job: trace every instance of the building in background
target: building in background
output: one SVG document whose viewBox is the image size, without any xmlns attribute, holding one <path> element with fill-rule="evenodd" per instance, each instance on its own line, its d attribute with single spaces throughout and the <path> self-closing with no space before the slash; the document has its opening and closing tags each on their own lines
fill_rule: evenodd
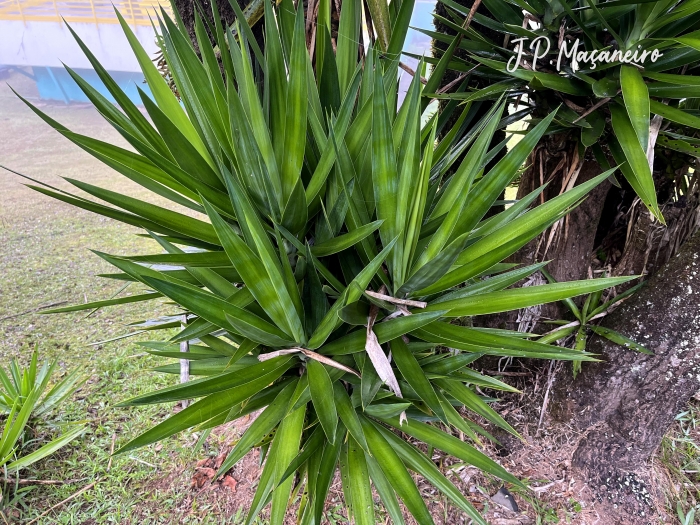
<svg viewBox="0 0 700 525">
<path fill-rule="evenodd" d="M 133 101 L 140 104 L 136 84 L 149 93 L 136 59 L 124 35 L 114 11 L 115 6 L 128 23 L 147 52 L 154 58 L 158 51 L 155 32 L 150 22 L 160 5 L 157 0 L 84 0 L 0 0 L 0 78 L 19 74 L 31 79 L 37 88 L 35 92 L 25 94 L 47 101 L 61 101 L 65 103 L 89 102 L 63 67 L 63 62 L 72 68 L 108 99 L 112 100 L 68 29 L 68 23 Z M 163 0 L 163 8 L 170 9 L 167 0 Z"/>
</svg>

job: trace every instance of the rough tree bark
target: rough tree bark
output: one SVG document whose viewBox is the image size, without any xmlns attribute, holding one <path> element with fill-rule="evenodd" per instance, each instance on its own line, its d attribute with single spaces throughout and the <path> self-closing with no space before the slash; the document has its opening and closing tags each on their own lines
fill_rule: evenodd
<svg viewBox="0 0 700 525">
<path fill-rule="evenodd" d="M 695 234 L 681 249 L 648 283 L 646 287 L 607 318 L 603 323 L 644 343 L 655 355 L 644 355 L 597 337 L 592 339 L 588 350 L 601 355 L 602 362 L 584 365 L 583 372 L 576 380 L 564 375 L 556 388 L 557 409 L 553 415 L 568 420 L 584 434 L 574 455 L 573 464 L 595 478 L 613 469 L 633 471 L 649 459 L 674 419 L 700 387 L 700 234 Z"/>
<path fill-rule="evenodd" d="M 525 246 L 512 258 L 513 262 L 528 264 L 544 260 L 552 260 L 546 268 L 558 282 L 585 279 L 588 275 L 599 225 L 611 183 L 606 181 L 597 186 L 578 207 L 551 229 Z M 518 188 L 517 199 L 521 199 L 544 184 L 549 184 L 540 197 L 539 203 L 547 201 L 600 174 L 603 170 L 590 152 L 579 158 L 577 140 L 566 132 L 545 137 L 531 156 L 530 168 L 523 174 Z M 566 311 L 557 303 L 543 306 L 540 313 L 544 318 L 560 318 Z M 512 316 L 501 320 L 510 329 L 515 321 Z"/>
<path fill-rule="evenodd" d="M 200 14 L 204 13 L 210 22 L 213 23 L 212 7 L 211 0 L 179 0 L 174 0 L 174 5 L 178 12 L 189 34 L 195 48 L 198 52 L 198 46 L 195 34 L 195 16 L 196 4 L 199 3 L 201 7 Z M 235 13 L 228 0 L 218 0 L 217 5 L 224 28 L 234 23 L 236 19 Z M 263 45 L 263 24 L 255 24 L 252 28 L 253 33 L 260 45 Z M 236 0 L 241 9 L 245 9 L 249 0 Z"/>
</svg>

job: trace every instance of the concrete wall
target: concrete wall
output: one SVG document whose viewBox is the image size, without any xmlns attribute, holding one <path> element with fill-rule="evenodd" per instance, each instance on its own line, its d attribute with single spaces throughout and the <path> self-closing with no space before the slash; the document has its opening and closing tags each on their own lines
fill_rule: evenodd
<svg viewBox="0 0 700 525">
<path fill-rule="evenodd" d="M 25 23 L 14 20 L 0 20 L 0 66 L 29 66 L 62 67 L 61 61 L 74 69 L 89 69 L 90 65 L 64 23 L 29 21 Z M 141 70 L 119 24 L 74 23 L 70 25 L 101 63 L 109 71 L 137 72 Z M 154 55 L 157 49 L 154 39 L 154 32 L 151 26 L 140 25 L 135 27 L 135 34 L 150 56 Z"/>
</svg>

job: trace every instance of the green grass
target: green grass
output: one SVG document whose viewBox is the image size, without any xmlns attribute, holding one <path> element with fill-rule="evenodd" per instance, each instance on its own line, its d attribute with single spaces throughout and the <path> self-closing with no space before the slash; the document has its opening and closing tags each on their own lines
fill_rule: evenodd
<svg viewBox="0 0 700 525">
<path fill-rule="evenodd" d="M 220 447 L 232 435 L 212 435 L 200 451 L 193 450 L 197 435 L 183 434 L 161 444 L 115 457 L 107 473 L 113 436 L 117 448 L 166 417 L 173 406 L 118 408 L 114 405 L 128 398 L 173 383 L 178 378 L 148 371 L 165 360 L 145 355 L 135 341 L 149 337 L 164 339 L 168 334 L 152 333 L 101 345 L 89 345 L 129 332 L 125 324 L 175 312 L 174 307 L 153 302 L 103 309 L 88 317 L 86 312 L 42 316 L 37 309 L 48 304 L 64 302 L 71 304 L 111 297 L 124 283 L 96 277 L 98 273 L 115 271 L 88 249 L 95 249 L 114 254 L 143 253 L 152 248 L 151 241 L 135 236 L 137 230 L 51 200 L 23 186 L 21 179 L 2 170 L 0 182 L 0 361 L 16 356 L 25 364 L 36 346 L 41 360 L 59 359 L 57 376 L 78 367 L 88 380 L 68 403 L 52 415 L 56 423 L 86 420 L 90 431 L 55 455 L 19 473 L 22 479 L 65 480 L 64 485 L 39 485 L 24 493 L 14 508 L 8 510 L 8 519 L 25 524 L 87 485 L 97 481 L 97 485 L 39 520 L 38 524 L 103 523 L 232 523 L 236 513 L 217 507 L 216 498 L 195 498 L 188 484 L 195 462 L 210 453 L 217 455 Z M 0 162 L 45 182 L 67 187 L 56 175 L 73 177 L 112 189 L 126 189 L 133 195 L 143 195 L 142 191 L 68 143 L 42 123 L 3 86 L 0 90 L 0 115 L 6 134 L 0 144 Z M 54 117 L 80 132 L 90 132 L 105 140 L 120 141 L 93 109 L 57 106 L 44 108 Z M 141 285 L 132 284 L 124 293 L 137 293 Z M 15 85 L 22 80 L 12 77 L 9 84 Z"/>
<path fill-rule="evenodd" d="M 694 509 L 698 514 L 694 521 L 690 519 L 681 525 L 700 524 L 700 403 L 693 401 L 686 410 L 677 416 L 675 425 L 664 437 L 656 457 L 656 462 L 661 467 L 668 479 L 667 483 L 660 484 L 670 513 L 678 518 L 681 524 L 681 514 L 686 515 Z"/>
<path fill-rule="evenodd" d="M 127 333 L 126 323 L 144 319 L 153 314 L 152 305 L 140 305 L 136 309 L 117 307 L 105 309 L 87 318 L 85 313 L 46 315 L 33 312 L 0 321 L 1 354 L 4 359 L 15 355 L 26 360 L 36 346 L 42 359 L 58 359 L 62 370 L 79 369 L 89 378 L 78 394 L 55 415 L 56 422 L 86 420 L 90 429 L 88 433 L 53 457 L 22 473 L 22 478 L 77 480 L 60 486 L 37 486 L 21 500 L 22 520 L 31 520 L 48 507 L 64 499 L 83 486 L 99 480 L 94 489 L 66 504 L 38 523 L 83 523 L 91 519 L 96 523 L 169 522 L 178 494 L 163 494 L 151 488 L 155 480 L 182 465 L 194 462 L 193 435 L 168 440 L 158 452 L 152 447 L 114 458 L 110 473 L 106 472 L 114 435 L 117 447 L 167 416 L 168 407 L 116 408 L 117 402 L 171 383 L 176 378 L 150 372 L 149 368 L 163 361 L 144 354 L 133 338 L 96 346 L 88 344 Z M 109 296 L 120 287 L 120 283 L 97 278 L 93 275 L 107 270 L 101 260 L 87 251 L 89 245 L 113 253 L 139 252 L 146 245 L 127 228 L 72 211 L 63 218 L 33 229 L 14 227 L 3 229 L 2 242 L 8 249 L 2 257 L 3 294 L 0 300 L 0 318 L 59 301 L 81 302 Z M 171 307 L 159 306 L 158 313 L 172 312 Z"/>
</svg>

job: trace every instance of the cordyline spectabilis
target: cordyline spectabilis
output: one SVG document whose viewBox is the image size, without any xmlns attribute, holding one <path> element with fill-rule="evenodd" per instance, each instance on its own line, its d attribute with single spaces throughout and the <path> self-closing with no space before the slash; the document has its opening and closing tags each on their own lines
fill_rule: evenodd
<svg viewBox="0 0 700 525">
<path fill-rule="evenodd" d="M 249 522 L 271 501 L 271 523 L 281 524 L 287 508 L 296 504 L 302 523 L 321 523 L 325 501 L 336 470 L 340 469 L 348 512 L 357 524 L 375 524 L 373 488 L 394 522 L 403 523 L 399 499 L 420 524 L 433 521 L 410 472 L 417 472 L 476 522 L 486 523 L 467 499 L 415 444 L 420 441 L 517 486 L 523 483 L 477 449 L 480 437 L 492 437 L 462 414 L 475 414 L 510 432 L 516 433 L 475 391 L 476 386 L 512 391 L 510 386 L 467 367 L 482 355 L 590 361 L 592 355 L 530 340 L 519 333 L 450 324 L 453 319 L 517 309 L 609 288 L 630 278 L 598 279 L 509 290 L 509 286 L 539 270 L 544 264 L 521 267 L 501 262 L 576 206 L 610 171 L 532 209 L 539 190 L 492 217 L 484 218 L 552 122 L 555 111 L 540 122 L 487 173 L 484 168 L 500 149 L 488 150 L 492 135 L 502 124 L 503 101 L 480 120 L 462 119 L 449 131 L 440 115 L 421 115 L 421 78 L 417 75 L 398 110 L 397 56 L 371 47 L 360 55 L 360 3 L 344 0 L 335 51 L 326 26 L 318 25 L 314 63 L 306 50 L 303 13 L 286 0 L 276 8 L 266 3 L 264 52 L 248 37 L 248 28 L 223 29 L 214 6 L 216 48 L 209 43 L 204 23 L 197 17 L 200 58 L 189 40 L 163 12 L 160 23 L 165 58 L 182 101 L 181 105 L 120 16 L 122 25 L 139 61 L 153 97 L 141 93 L 148 120 L 116 85 L 82 42 L 78 41 L 120 108 L 115 107 L 70 69 L 72 76 L 101 113 L 133 147 L 134 152 L 71 132 L 32 106 L 35 112 L 63 135 L 123 175 L 186 210 L 186 214 L 74 180 L 70 182 L 106 205 L 45 186 L 31 186 L 47 195 L 146 230 L 164 252 L 132 257 L 97 254 L 121 270 L 107 277 L 141 283 L 143 294 L 54 310 L 58 312 L 166 298 L 185 311 L 189 324 L 169 341 L 142 343 L 151 354 L 179 359 L 178 342 L 190 340 L 190 373 L 201 378 L 134 398 L 124 404 L 134 406 L 190 399 L 197 401 L 120 448 L 122 453 L 190 429 L 205 430 L 263 409 L 220 467 L 223 474 L 255 446 L 262 447 L 265 463 L 249 513 Z M 397 16 L 389 44 L 401 48 L 410 17 Z M 149 325 L 149 329 L 179 327 L 182 313 Z M 178 373 L 177 363 L 159 368 L 164 373 Z M 436 147 L 436 132 L 447 132 Z M 467 441 L 452 436 L 460 430 Z"/>
</svg>

